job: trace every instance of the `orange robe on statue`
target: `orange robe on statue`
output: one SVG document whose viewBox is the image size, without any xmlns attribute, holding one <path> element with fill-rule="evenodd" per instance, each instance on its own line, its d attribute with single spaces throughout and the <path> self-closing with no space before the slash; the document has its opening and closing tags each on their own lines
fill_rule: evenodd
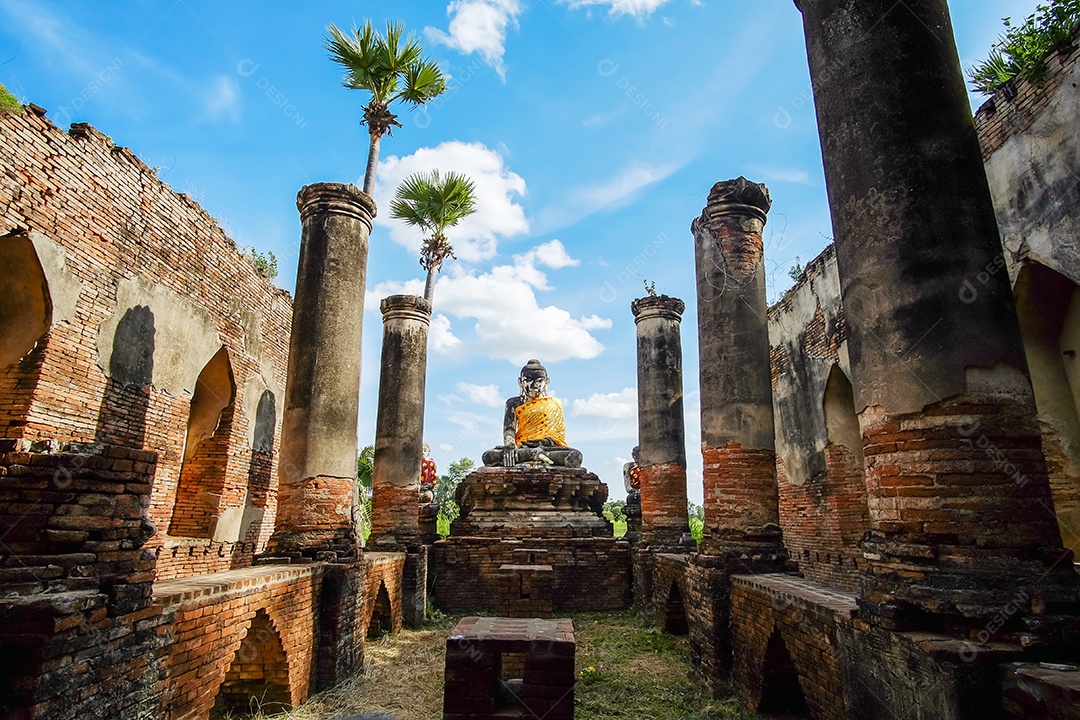
<svg viewBox="0 0 1080 720">
<path fill-rule="evenodd" d="M 553 397 L 539 397 L 524 403 L 514 410 L 517 424 L 515 443 L 520 446 L 531 441 L 550 440 L 557 446 L 566 447 L 565 430 L 565 420 L 561 402 Z"/>
</svg>

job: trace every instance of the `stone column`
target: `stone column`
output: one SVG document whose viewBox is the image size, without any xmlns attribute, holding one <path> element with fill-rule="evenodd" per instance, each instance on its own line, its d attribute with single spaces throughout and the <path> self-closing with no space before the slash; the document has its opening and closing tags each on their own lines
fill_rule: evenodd
<svg viewBox="0 0 1080 720">
<path fill-rule="evenodd" d="M 641 504 L 641 539 L 644 546 L 676 548 L 689 537 L 687 509 L 685 438 L 683 410 L 682 359 L 680 328 L 685 305 L 682 300 L 666 296 L 646 296 L 631 302 L 637 330 L 637 370 L 640 492 Z"/>
<path fill-rule="evenodd" d="M 711 553 L 746 552 L 758 548 L 767 554 L 779 551 L 779 515 L 775 463 L 773 411 L 762 233 L 771 204 L 767 187 L 741 178 L 714 184 L 701 216 L 692 222 L 697 273 L 705 533 L 701 550 Z"/>
<path fill-rule="evenodd" d="M 863 435 L 871 532 L 862 545 L 869 566 L 862 578 L 862 617 L 889 628 L 936 626 L 985 630 L 996 622 L 995 640 L 1050 627 L 1053 614 L 1079 611 L 1080 590 L 1070 551 L 1063 550 L 1053 510 L 1030 383 L 997 227 L 945 0 L 910 0 L 897 6 L 890 0 L 801 0 L 836 246 L 847 325 L 855 399 Z M 1010 611 L 1004 627 L 995 618 Z"/>
<path fill-rule="evenodd" d="M 295 296 L 287 382 L 283 414 L 276 528 L 270 542 L 271 553 L 300 553 L 308 555 L 321 550 L 335 550 L 348 556 L 358 548 L 353 516 L 356 500 L 357 423 L 361 361 L 360 354 L 368 243 L 375 206 L 373 200 L 350 184 L 320 183 L 303 187 L 296 199 L 303 227 Z"/>
<path fill-rule="evenodd" d="M 375 549 L 402 550 L 414 547 L 418 542 L 419 483 L 422 467 L 427 343 L 431 306 L 424 298 L 408 295 L 396 295 L 385 298 L 381 304 L 384 325 L 373 479 L 372 524 L 371 546 Z"/>
</svg>

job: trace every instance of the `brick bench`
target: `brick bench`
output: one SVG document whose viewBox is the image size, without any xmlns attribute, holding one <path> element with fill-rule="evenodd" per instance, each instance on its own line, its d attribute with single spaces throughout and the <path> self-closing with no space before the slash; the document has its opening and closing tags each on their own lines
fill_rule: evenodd
<svg viewBox="0 0 1080 720">
<path fill-rule="evenodd" d="M 466 617 L 459 622 L 447 639 L 443 720 L 472 720 L 542 718 L 546 720 L 572 720 L 574 707 L 575 655 L 576 644 L 571 619 Z"/>
</svg>

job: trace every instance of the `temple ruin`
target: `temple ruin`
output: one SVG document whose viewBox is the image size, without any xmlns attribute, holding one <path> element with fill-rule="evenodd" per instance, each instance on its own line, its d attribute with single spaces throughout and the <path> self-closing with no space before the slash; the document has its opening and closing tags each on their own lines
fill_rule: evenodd
<svg viewBox="0 0 1080 720">
<path fill-rule="evenodd" d="M 633 608 L 644 623 L 689 637 L 695 678 L 715 693 L 729 686 L 754 713 L 810 718 L 1035 719 L 1080 717 L 1080 581 L 1073 551 L 1080 538 L 1080 133 L 1080 33 L 1051 55 L 1044 82 L 1012 81 L 971 117 L 945 0 L 902 3 L 796 0 L 803 14 L 835 239 L 775 306 L 765 304 L 763 235 L 773 200 L 764 184 L 720 177 L 683 240 L 695 248 L 696 298 L 649 296 L 634 301 L 638 372 L 640 505 L 627 538 L 616 538 L 600 511 L 609 491 L 556 429 L 523 438 L 511 430 L 458 489 L 462 512 L 447 539 L 435 539 L 432 507 L 418 500 L 430 303 L 408 295 L 384 299 L 372 538 L 365 548 L 357 534 L 357 415 L 367 244 L 376 205 L 354 186 L 320 182 L 298 191 L 301 247 L 296 298 L 271 286 L 202 208 L 164 184 L 134 155 L 86 123 L 58 129 L 37 105 L 0 120 L 0 381 L 0 717 L 55 720 L 127 717 L 201 720 L 214 711 L 245 711 L 254 696 L 269 709 L 290 709 L 360 670 L 366 639 L 422 622 L 428 605 L 470 614 L 447 641 L 446 717 L 471 717 L 509 707 L 504 688 L 519 688 L 524 712 L 572 718 L 574 640 L 568 613 Z M 706 527 L 700 546 L 688 535 L 683 392 L 696 382 L 701 392 Z M 700 377 L 682 377 L 681 315 L 689 303 L 697 305 Z M 508 401 L 508 421 L 549 379 L 536 359 L 521 370 L 521 395 Z"/>
</svg>

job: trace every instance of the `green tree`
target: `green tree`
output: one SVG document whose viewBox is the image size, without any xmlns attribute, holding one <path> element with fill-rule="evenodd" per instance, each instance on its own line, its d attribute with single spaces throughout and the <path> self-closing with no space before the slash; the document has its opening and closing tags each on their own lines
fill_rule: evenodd
<svg viewBox="0 0 1080 720">
<path fill-rule="evenodd" d="M 688 515 L 690 531 L 696 542 L 700 544 L 703 536 L 704 520 L 704 507 L 691 501 L 688 501 Z"/>
<path fill-rule="evenodd" d="M 462 174 L 451 172 L 442 177 L 436 168 L 429 173 L 416 173 L 406 178 L 399 187 L 391 206 L 391 217 L 431 233 L 422 246 L 420 262 L 427 272 L 424 296 L 430 304 L 433 300 L 435 277 L 446 257 L 454 257 L 453 250 L 445 235 L 445 231 L 476 211 L 475 186 L 471 179 Z"/>
<path fill-rule="evenodd" d="M 1080 22 L 1080 0 L 1050 0 L 1049 4 L 1039 4 L 1034 12 L 1021 25 L 1014 26 L 1010 18 L 1003 19 L 1006 30 L 992 47 L 989 57 L 968 70 L 969 79 L 974 89 L 985 94 L 992 94 L 1018 75 L 1034 83 L 1040 83 L 1048 69 L 1047 57 L 1054 48 L 1068 41 L 1072 32 Z"/>
<path fill-rule="evenodd" d="M 625 536 L 627 529 L 627 519 L 625 513 L 625 500 L 607 501 L 604 505 L 602 513 L 607 520 L 612 523 L 614 536 L 618 538 Z"/>
<path fill-rule="evenodd" d="M 402 127 L 389 107 L 396 102 L 403 102 L 412 109 L 433 99 L 446 90 L 446 80 L 439 66 L 432 60 L 422 57 L 423 48 L 412 33 L 403 39 L 404 25 L 387 20 L 385 37 L 379 33 L 368 19 L 361 28 L 354 27 L 349 34 L 331 24 L 328 28 L 329 37 L 324 40 L 332 60 L 342 66 L 346 72 L 342 85 L 351 89 L 365 90 L 371 93 L 370 101 L 364 106 L 364 123 L 368 126 L 370 141 L 363 191 L 372 196 L 382 136 L 392 134 L 392 127 Z"/>
<path fill-rule="evenodd" d="M 450 463 L 446 474 L 439 476 L 435 492 L 435 501 L 439 503 L 438 532 L 441 536 L 446 537 L 450 535 L 450 524 L 459 516 L 460 510 L 455 499 L 456 490 L 459 484 L 475 467 L 475 463 L 466 456 L 457 461 Z"/>
<path fill-rule="evenodd" d="M 360 501 L 360 526 L 365 542 L 371 533 L 372 506 L 372 484 L 375 450 L 373 445 L 367 445 L 360 451 L 357 461 L 357 479 Z"/>
</svg>

